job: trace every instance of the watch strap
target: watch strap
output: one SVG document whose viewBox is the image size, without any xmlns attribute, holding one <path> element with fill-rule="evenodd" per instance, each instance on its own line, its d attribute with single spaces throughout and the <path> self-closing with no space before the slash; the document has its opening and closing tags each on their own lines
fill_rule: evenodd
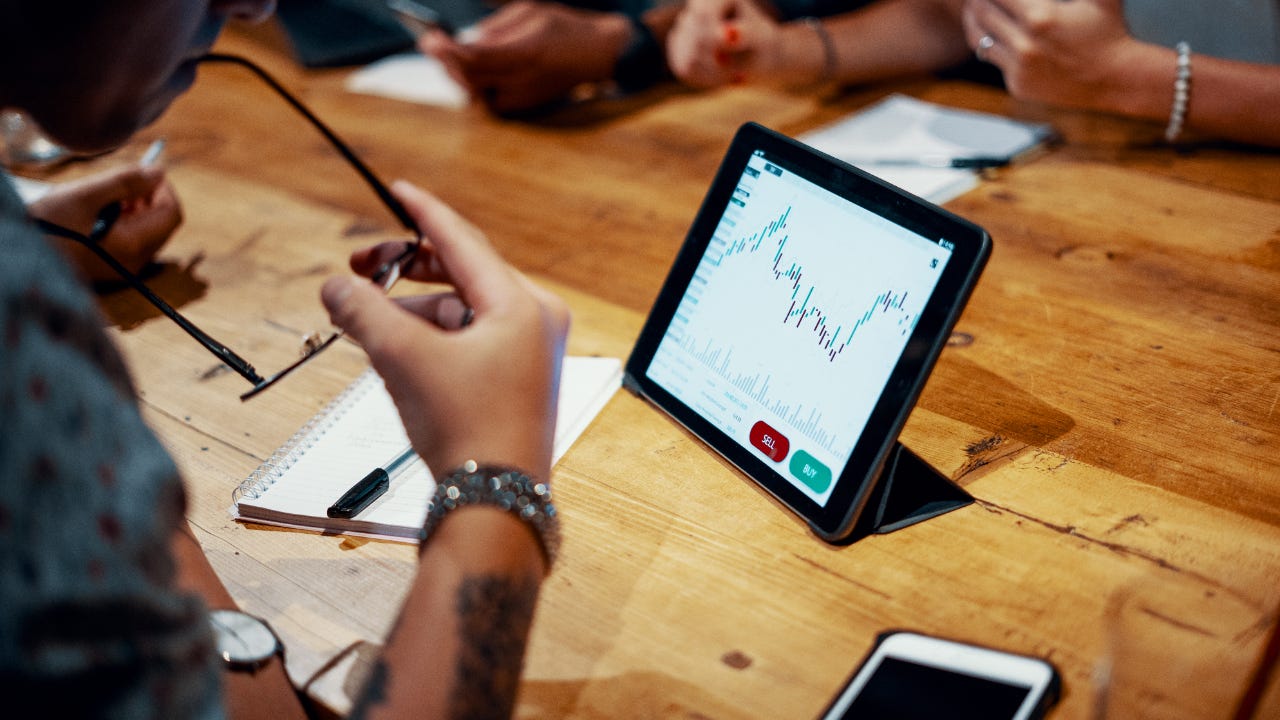
<svg viewBox="0 0 1280 720">
<path fill-rule="evenodd" d="M 618 88 L 625 92 L 634 92 L 645 89 L 670 76 L 664 51 L 652 29 L 637 16 L 627 15 L 632 27 L 631 39 L 615 63 L 613 79 Z"/>
</svg>

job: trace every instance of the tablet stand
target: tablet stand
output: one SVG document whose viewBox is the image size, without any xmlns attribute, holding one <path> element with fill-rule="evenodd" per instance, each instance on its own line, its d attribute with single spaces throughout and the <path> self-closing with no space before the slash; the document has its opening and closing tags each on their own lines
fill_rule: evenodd
<svg viewBox="0 0 1280 720">
<path fill-rule="evenodd" d="M 896 443 L 887 458 L 870 496 L 850 535 L 837 544 L 850 544 L 871 534 L 885 534 L 973 503 L 972 496 L 900 443 Z"/>
</svg>

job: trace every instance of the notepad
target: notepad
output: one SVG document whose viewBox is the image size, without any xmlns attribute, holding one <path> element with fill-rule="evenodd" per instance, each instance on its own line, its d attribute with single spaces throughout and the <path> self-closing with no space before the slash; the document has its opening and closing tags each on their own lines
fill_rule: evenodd
<svg viewBox="0 0 1280 720">
<path fill-rule="evenodd" d="M 991 114 L 942 106 L 899 94 L 893 94 L 872 106 L 832 124 L 799 137 L 805 143 L 932 202 L 941 204 L 976 186 L 978 175 L 974 170 L 946 167 L 913 167 L 900 165 L 902 161 L 914 158 L 936 160 L 940 158 L 979 157 L 1011 160 L 1043 144 L 1055 136 L 1055 131 L 1047 124 L 1031 123 Z"/>
<path fill-rule="evenodd" d="M 378 374 L 368 369 L 235 489 L 231 514 L 238 521 L 415 542 L 436 486 L 429 469 L 420 461 L 394 479 L 389 490 L 353 519 L 329 518 L 326 513 L 329 506 L 361 478 L 405 449 L 410 444 L 393 402 Z M 621 361 L 617 358 L 566 356 L 562 370 L 552 462 L 558 462 L 621 385 Z"/>
</svg>

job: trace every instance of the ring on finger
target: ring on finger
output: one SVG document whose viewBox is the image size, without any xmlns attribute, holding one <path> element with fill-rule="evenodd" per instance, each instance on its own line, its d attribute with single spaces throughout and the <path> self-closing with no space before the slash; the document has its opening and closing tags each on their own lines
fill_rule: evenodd
<svg viewBox="0 0 1280 720">
<path fill-rule="evenodd" d="M 987 53 L 995 44 L 995 38 L 989 34 L 984 34 L 979 40 L 975 49 L 975 54 L 978 59 L 984 61 L 986 60 Z"/>
</svg>

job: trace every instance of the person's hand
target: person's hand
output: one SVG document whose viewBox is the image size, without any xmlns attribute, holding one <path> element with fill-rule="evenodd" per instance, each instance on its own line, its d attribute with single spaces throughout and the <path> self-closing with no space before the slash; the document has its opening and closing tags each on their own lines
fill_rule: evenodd
<svg viewBox="0 0 1280 720">
<path fill-rule="evenodd" d="M 350 276 L 329 279 L 321 294 L 333 322 L 363 346 L 397 406 L 412 444 L 434 473 L 450 472 L 467 460 L 516 466 L 542 481 L 549 480 L 560 371 L 570 315 L 561 300 L 537 286 L 503 260 L 481 232 L 432 195 L 401 181 L 392 190 L 416 221 L 425 239 L 423 250 L 406 271 L 406 278 L 451 284 L 453 289 L 423 296 L 393 300 L 366 279 Z M 387 243 L 352 254 L 351 265 L 358 274 L 368 276 L 403 249 L 403 243 Z M 465 308 L 473 311 L 472 322 L 462 327 Z"/>
<path fill-rule="evenodd" d="M 752 0 L 690 0 L 679 15 L 667 41 L 668 63 L 674 75 L 688 85 L 707 88 L 753 80 L 767 79 L 780 69 L 782 49 L 782 32 L 780 24 Z"/>
<path fill-rule="evenodd" d="M 131 165 L 58 185 L 28 207 L 29 215 L 88 235 L 99 212 L 113 202 L 121 202 L 122 212 L 100 245 L 135 274 L 148 264 L 181 223 L 182 213 L 178 199 L 162 168 Z M 55 241 L 91 282 L 117 281 L 119 277 L 114 271 L 79 243 L 56 237 Z"/>
<path fill-rule="evenodd" d="M 1144 46 L 1129 34 L 1123 15 L 1123 0 L 966 0 L 962 17 L 967 41 L 981 58 L 1001 68 L 1008 91 L 1016 97 L 1087 109 L 1113 110 L 1124 100 L 1126 71 Z"/>
<path fill-rule="evenodd" d="M 630 40 L 632 29 L 626 17 L 618 13 L 579 10 L 558 3 L 535 0 L 516 0 L 503 6 L 478 25 L 475 38 L 467 42 L 456 41 L 438 30 L 426 33 L 419 40 L 420 50 L 441 60 L 449 74 L 496 113 L 508 113 L 534 109 L 568 98 L 574 88 L 585 83 L 611 80 L 615 63 Z"/>
</svg>

